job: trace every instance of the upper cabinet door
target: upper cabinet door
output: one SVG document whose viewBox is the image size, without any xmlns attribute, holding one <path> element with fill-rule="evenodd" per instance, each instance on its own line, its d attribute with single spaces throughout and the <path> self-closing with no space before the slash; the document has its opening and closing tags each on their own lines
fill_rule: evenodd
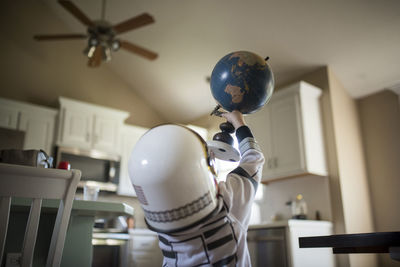
<svg viewBox="0 0 400 267">
<path fill-rule="evenodd" d="M 246 122 L 250 128 L 257 142 L 261 148 L 265 158 L 265 163 L 263 167 L 263 177 L 267 174 L 272 174 L 274 170 L 273 171 L 272 164 L 272 146 L 273 142 L 272 138 L 271 115 L 272 115 L 270 109 L 271 102 L 265 106 L 260 110 L 255 113 L 249 115 L 245 117 Z"/>
<path fill-rule="evenodd" d="M 54 109 L 37 105 L 6 99 L 0 98 L 0 127 L 22 131 L 24 132 L 24 140 L 23 149 L 42 149 L 51 156 L 53 150 L 55 125 L 57 117 L 58 111 Z"/>
<path fill-rule="evenodd" d="M 17 129 L 17 125 L 18 121 L 19 110 L 16 108 L 9 107 L 5 105 L 3 105 L 3 101 L 1 101 L 0 112 L 0 127 L 1 127 L 9 129 Z"/>
<path fill-rule="evenodd" d="M 304 82 L 300 82 L 274 92 L 274 93 L 269 103 L 259 111 L 246 117 L 246 121 L 250 127 L 264 154 L 266 160 L 263 169 L 263 180 L 266 182 L 277 179 L 309 175 L 326 176 L 327 174 L 323 136 L 322 123 L 322 117 L 320 113 L 320 105 L 319 98 L 321 95 L 321 90 L 311 85 Z"/>
<path fill-rule="evenodd" d="M 52 154 L 52 147 L 54 140 L 54 134 L 57 111 L 45 113 L 41 112 L 27 111 L 22 111 L 21 114 L 18 129 L 25 132 L 24 149 L 43 149 L 48 155 Z"/>
<path fill-rule="evenodd" d="M 60 97 L 61 111 L 61 117 L 59 125 L 59 132 L 57 140 L 57 144 L 61 146 L 66 146 L 84 149 L 92 149 L 110 153 L 116 155 L 120 155 L 119 144 L 120 129 L 123 124 L 125 119 L 129 116 L 128 112 L 123 111 L 83 102 L 62 97 Z"/>
<path fill-rule="evenodd" d="M 266 173 L 266 177 L 273 177 L 277 175 L 288 175 L 302 171 L 304 169 L 303 144 L 302 140 L 301 121 L 299 101 L 299 96 L 296 94 L 290 96 L 277 98 L 271 102 L 269 107 L 270 113 L 271 126 L 270 131 L 272 139 L 271 146 L 271 157 L 267 161 L 270 167 L 269 169 L 271 173 Z"/>
<path fill-rule="evenodd" d="M 124 125 L 122 128 L 121 140 L 120 144 L 121 150 L 121 161 L 120 176 L 120 180 L 118 188 L 118 195 L 136 196 L 134 189 L 129 176 L 128 169 L 128 165 L 130 156 L 135 145 L 140 138 L 148 129 L 146 128 L 128 125 Z"/>
<path fill-rule="evenodd" d="M 65 146 L 69 146 L 76 147 L 84 149 L 90 149 L 91 147 L 93 127 L 93 113 L 83 112 L 83 110 L 76 109 L 62 108 L 63 115 L 63 119 L 61 122 L 61 144 Z"/>
<path fill-rule="evenodd" d="M 110 151 L 114 150 L 118 146 L 119 136 L 118 136 L 120 128 L 120 121 L 115 119 L 114 117 L 95 115 L 94 118 L 94 122 L 93 143 L 93 148 L 97 150 Z"/>
</svg>

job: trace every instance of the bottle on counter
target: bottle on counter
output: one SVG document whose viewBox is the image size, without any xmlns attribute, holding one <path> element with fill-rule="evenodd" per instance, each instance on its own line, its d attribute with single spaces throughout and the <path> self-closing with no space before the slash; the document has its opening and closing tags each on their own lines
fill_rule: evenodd
<svg viewBox="0 0 400 267">
<path fill-rule="evenodd" d="M 291 207 L 291 211 L 293 220 L 294 219 L 307 219 L 307 205 L 302 194 L 298 194 L 296 197 L 295 201 L 290 201 L 285 204 L 292 206 Z"/>
</svg>

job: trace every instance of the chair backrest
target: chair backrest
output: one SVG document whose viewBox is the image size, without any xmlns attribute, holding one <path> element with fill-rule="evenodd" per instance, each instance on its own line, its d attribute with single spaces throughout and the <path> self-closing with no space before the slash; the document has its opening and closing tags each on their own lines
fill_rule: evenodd
<svg viewBox="0 0 400 267">
<path fill-rule="evenodd" d="M 16 165 L 4 164 L 0 163 L 0 265 L 3 259 L 3 254 L 7 233 L 11 202 L 11 197 L 33 198 L 25 233 L 22 250 L 21 266 L 32 266 L 33 256 L 40 216 L 41 207 L 43 199 L 57 199 L 61 200 L 57 214 L 49 249 L 46 266 L 60 266 L 67 228 L 71 212 L 74 197 L 78 183 L 81 177 L 81 172 L 78 170 L 65 171 L 67 170 L 48 169 Z"/>
</svg>

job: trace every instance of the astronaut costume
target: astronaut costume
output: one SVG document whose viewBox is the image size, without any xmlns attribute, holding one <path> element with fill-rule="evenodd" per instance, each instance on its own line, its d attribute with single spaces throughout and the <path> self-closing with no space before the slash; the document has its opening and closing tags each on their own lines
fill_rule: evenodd
<svg viewBox="0 0 400 267">
<path fill-rule="evenodd" d="M 241 159 L 238 167 L 228 174 L 226 181 L 213 184 L 214 180 L 208 178 L 210 173 L 215 176 L 207 153 L 207 168 L 203 167 L 193 170 L 179 170 L 177 175 L 171 175 L 163 182 L 159 183 L 160 177 L 159 173 L 157 182 L 165 187 L 158 187 L 154 185 L 154 181 L 149 181 L 151 175 L 145 175 L 149 170 L 154 171 L 155 166 L 149 166 L 148 158 L 143 147 L 135 147 L 130 160 L 129 171 L 131 179 L 145 214 L 145 218 L 149 228 L 157 232 L 159 236 L 159 245 L 164 256 L 163 266 L 240 266 L 247 267 L 251 265 L 246 239 L 251 210 L 257 188 L 261 178 L 264 161 L 264 157 L 250 130 L 247 126 L 241 126 L 236 131 Z M 180 141 L 192 138 L 193 133 L 187 134 L 189 130 L 182 126 L 175 126 L 174 133 L 182 131 L 178 138 Z M 159 154 L 164 149 L 168 149 L 177 144 L 168 142 L 169 144 L 164 147 L 157 144 L 152 155 L 156 154 L 168 162 L 173 160 Z M 170 169 L 178 168 L 185 169 L 183 166 L 157 163 L 167 174 Z M 175 187 L 169 197 L 163 196 L 170 188 L 171 183 Z M 185 142 L 184 150 L 190 150 L 191 144 L 200 142 Z M 180 160 L 189 159 L 188 154 L 183 156 Z M 194 174 L 194 180 L 184 175 Z M 157 200 L 153 206 L 151 196 Z M 199 154 L 198 162 L 204 162 Z M 190 153 L 199 150 L 196 146 Z M 167 179 L 176 181 L 166 183 Z M 154 140 L 155 135 L 147 138 Z M 144 142 L 148 148 L 150 142 Z M 167 136 L 164 129 L 163 136 Z M 185 178 L 178 178 L 181 174 Z M 196 173 L 202 173 L 201 177 Z M 153 176 L 158 174 L 152 172 Z M 186 182 L 191 181 L 192 185 Z"/>
</svg>

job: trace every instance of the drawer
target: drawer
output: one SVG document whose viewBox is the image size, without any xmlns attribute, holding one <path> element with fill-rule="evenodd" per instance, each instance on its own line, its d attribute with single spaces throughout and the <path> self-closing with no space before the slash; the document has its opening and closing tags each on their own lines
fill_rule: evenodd
<svg viewBox="0 0 400 267">
<path fill-rule="evenodd" d="M 162 265 L 163 258 L 162 257 L 161 253 L 154 253 L 154 251 L 145 252 L 141 251 L 134 251 L 129 254 L 129 258 L 130 266 L 144 267 L 151 267 L 153 266 L 158 267 Z"/>
<path fill-rule="evenodd" d="M 158 238 L 154 236 L 131 236 L 131 241 L 130 239 L 131 247 L 131 248 L 133 251 L 138 250 L 152 250 L 156 248 L 158 248 Z"/>
<path fill-rule="evenodd" d="M 135 261 L 151 261 L 153 258 L 153 251 L 149 250 L 150 251 L 132 251 L 130 254 L 130 258 L 134 260 Z"/>
<path fill-rule="evenodd" d="M 162 262 L 156 262 L 149 260 L 139 260 L 135 261 L 132 261 L 132 262 L 131 266 L 134 267 L 160 267 L 162 264 Z"/>
</svg>

